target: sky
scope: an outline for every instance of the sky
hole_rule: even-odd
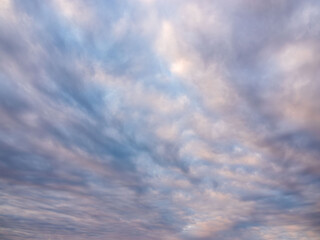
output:
[[[7,240],[220,240],[320,240],[320,230],[320,1],[316,0],[117,0],[0,0],[0,239]]]

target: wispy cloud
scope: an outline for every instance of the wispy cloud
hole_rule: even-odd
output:
[[[239,239],[308,239],[317,240],[320,233],[320,136],[320,111],[317,100],[320,89],[319,66],[320,3],[316,0],[298,1],[185,1],[177,0],[103,1],[61,0],[39,1],[1,0],[0,10],[0,239],[164,239],[172,240]]]

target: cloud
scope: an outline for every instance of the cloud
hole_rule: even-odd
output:
[[[317,80],[319,63],[318,50],[320,4],[316,1],[218,1],[104,1],[96,0],[89,3],[81,0],[64,1],[32,2],[2,0],[0,11],[0,237],[6,239],[165,239],[173,240],[238,239],[319,239],[319,192],[320,184],[319,145],[319,108],[316,100],[320,85]]]

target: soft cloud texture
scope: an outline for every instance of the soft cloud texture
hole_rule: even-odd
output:
[[[273,239],[318,240],[320,233],[320,111],[317,99],[320,92],[319,70],[320,2],[315,0],[298,1],[280,0],[257,1],[249,0],[220,1],[164,0],[116,1],[53,0],[47,1],[0,0],[0,238],[9,240],[30,239],[104,239],[205,240],[209,239],[230,240],[269,240]]]

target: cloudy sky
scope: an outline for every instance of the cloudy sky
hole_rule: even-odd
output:
[[[320,226],[320,1],[316,0],[120,0],[0,0],[0,238],[6,240],[107,240],[320,240]]]

